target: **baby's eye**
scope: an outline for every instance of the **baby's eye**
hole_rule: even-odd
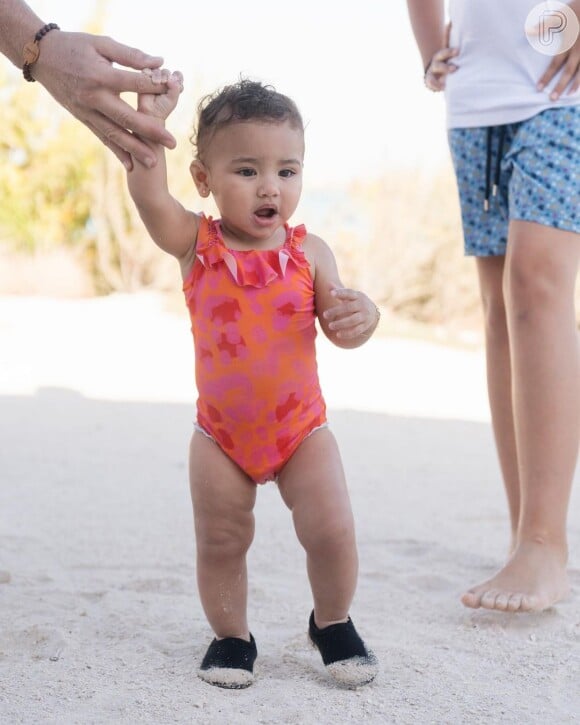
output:
[[[250,177],[255,175],[256,173],[254,169],[250,168],[242,168],[237,171],[238,174],[245,177]]]
[[[295,175],[296,172],[292,169],[282,169],[279,173],[280,176],[284,178],[289,178]]]

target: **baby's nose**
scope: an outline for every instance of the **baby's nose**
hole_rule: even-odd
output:
[[[262,182],[259,188],[259,194],[262,196],[277,196],[279,193],[279,187],[276,179],[270,178],[265,178]]]

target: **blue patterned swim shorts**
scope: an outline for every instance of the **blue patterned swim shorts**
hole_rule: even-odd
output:
[[[457,179],[460,200],[466,255],[483,256],[505,255],[510,220],[522,220],[560,229],[580,233],[580,105],[546,110],[525,121],[493,127],[459,128],[449,130],[449,142]]]

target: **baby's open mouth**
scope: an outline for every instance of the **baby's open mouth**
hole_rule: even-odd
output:
[[[263,218],[271,218],[277,214],[276,209],[272,207],[264,207],[259,209],[255,212],[256,216]]]

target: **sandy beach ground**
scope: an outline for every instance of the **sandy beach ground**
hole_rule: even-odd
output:
[[[381,674],[371,686],[355,691],[343,691],[328,680],[317,654],[306,643],[306,627],[311,604],[303,554],[274,484],[259,489],[256,538],[250,554],[250,622],[259,647],[255,686],[245,691],[223,691],[201,682],[194,673],[211,637],[196,593],[193,538],[186,461],[195,398],[191,342],[187,317],[166,311],[162,299],[151,294],[74,301],[10,297],[0,298],[0,684],[0,723],[203,723],[225,725],[248,722],[317,725],[352,723],[571,723],[580,721],[580,558],[580,492],[577,480],[570,511],[571,576],[575,591],[568,601],[542,614],[513,616],[463,609],[457,598],[467,585],[488,576],[503,559],[508,542],[505,508],[488,415],[482,349],[451,349],[424,342],[383,337],[356,351],[340,351],[320,341],[320,371],[331,423],[342,450],[356,516],[360,555],[360,582],[351,615],[381,661]]]

